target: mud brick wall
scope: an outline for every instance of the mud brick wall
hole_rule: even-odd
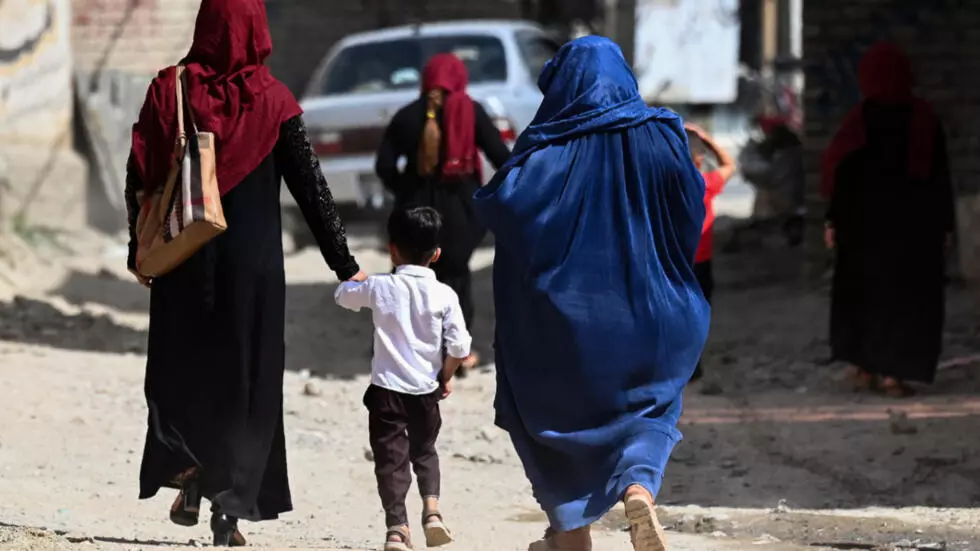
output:
[[[72,31],[71,36],[76,67],[82,71],[107,70],[152,75],[161,68],[173,64],[187,53],[200,0],[72,0]]]
[[[932,0],[928,2],[911,0],[805,0],[804,5],[804,54],[806,65],[805,121],[807,181],[811,223],[808,241],[812,272],[820,272],[828,256],[822,247],[820,226],[826,206],[819,196],[819,167],[820,157],[847,109],[859,100],[856,75],[858,60],[866,46],[880,39],[889,39],[903,46],[910,56],[917,78],[919,95],[933,103],[943,120],[947,136],[954,187],[957,195],[958,249],[959,272],[974,283],[980,282],[980,0]]]

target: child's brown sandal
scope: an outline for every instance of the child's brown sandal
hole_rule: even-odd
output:
[[[443,546],[453,542],[453,540],[451,532],[445,524],[443,516],[437,511],[423,513],[422,521],[426,542],[426,546],[430,548]]]
[[[386,534],[384,547],[384,551],[411,551],[414,549],[411,542],[410,536],[407,531],[400,527],[395,527],[393,528],[389,528]],[[397,536],[401,541],[392,539]]]

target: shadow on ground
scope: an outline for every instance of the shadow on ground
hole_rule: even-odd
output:
[[[774,508],[781,502],[791,508],[823,509],[886,506],[972,507],[980,501],[980,440],[974,437],[980,424],[980,374],[974,364],[941,371],[936,384],[912,400],[894,401],[871,395],[855,395],[836,376],[840,368],[826,363],[827,288],[798,286],[786,266],[760,273],[751,267],[764,265],[773,258],[745,253],[717,257],[718,280],[712,332],[705,354],[706,381],[690,386],[682,426],[686,439],[676,448],[660,498],[662,504]],[[371,326],[369,315],[344,312],[333,303],[334,284],[300,284],[287,286],[287,367],[293,371],[306,370],[326,378],[349,378],[369,373]],[[110,317],[88,314],[68,315],[44,302],[22,298],[0,306],[1,320],[0,339],[69,349],[119,353],[143,351],[145,332],[114,322]],[[96,303],[131,312],[145,310],[146,293],[134,283],[102,274],[95,276],[76,274],[68,278],[60,293],[76,304]],[[944,352],[948,358],[980,352],[975,300],[966,289],[950,287]],[[491,268],[474,273],[474,292],[479,310],[474,332],[477,343],[487,352],[494,332]]]
[[[94,306],[131,314],[146,313],[149,308],[149,292],[134,281],[120,278],[106,271],[94,274],[74,270],[54,293],[80,309],[80,313],[69,313],[41,300],[19,297],[8,303],[0,302],[0,339],[63,349],[109,353],[146,353],[146,332],[117,321],[108,315],[91,313],[87,307]],[[285,333],[287,369],[294,371],[306,370],[323,378],[350,378],[369,373],[372,342],[372,325],[369,312],[353,313],[338,308],[333,299],[336,284],[319,283],[287,284]],[[492,270],[488,268],[473,274],[474,295],[478,298],[478,319],[472,330],[477,348],[488,363],[492,361],[490,353],[493,333]]]

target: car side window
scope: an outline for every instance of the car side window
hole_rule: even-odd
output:
[[[537,80],[545,64],[556,54],[560,47],[557,42],[540,33],[529,31],[521,31],[516,34],[517,41],[521,54],[531,78],[533,82]]]

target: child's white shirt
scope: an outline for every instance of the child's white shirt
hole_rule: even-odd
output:
[[[375,275],[362,282],[342,282],[335,292],[335,300],[341,307],[355,311],[365,308],[371,308],[374,325],[374,353],[372,363],[372,384],[396,392],[413,395],[431,394],[439,388],[439,375],[443,366],[443,349],[454,358],[465,358],[470,354],[471,338],[465,323],[458,297],[452,288],[438,281],[432,269],[414,265],[405,265],[398,268],[394,274]]]

